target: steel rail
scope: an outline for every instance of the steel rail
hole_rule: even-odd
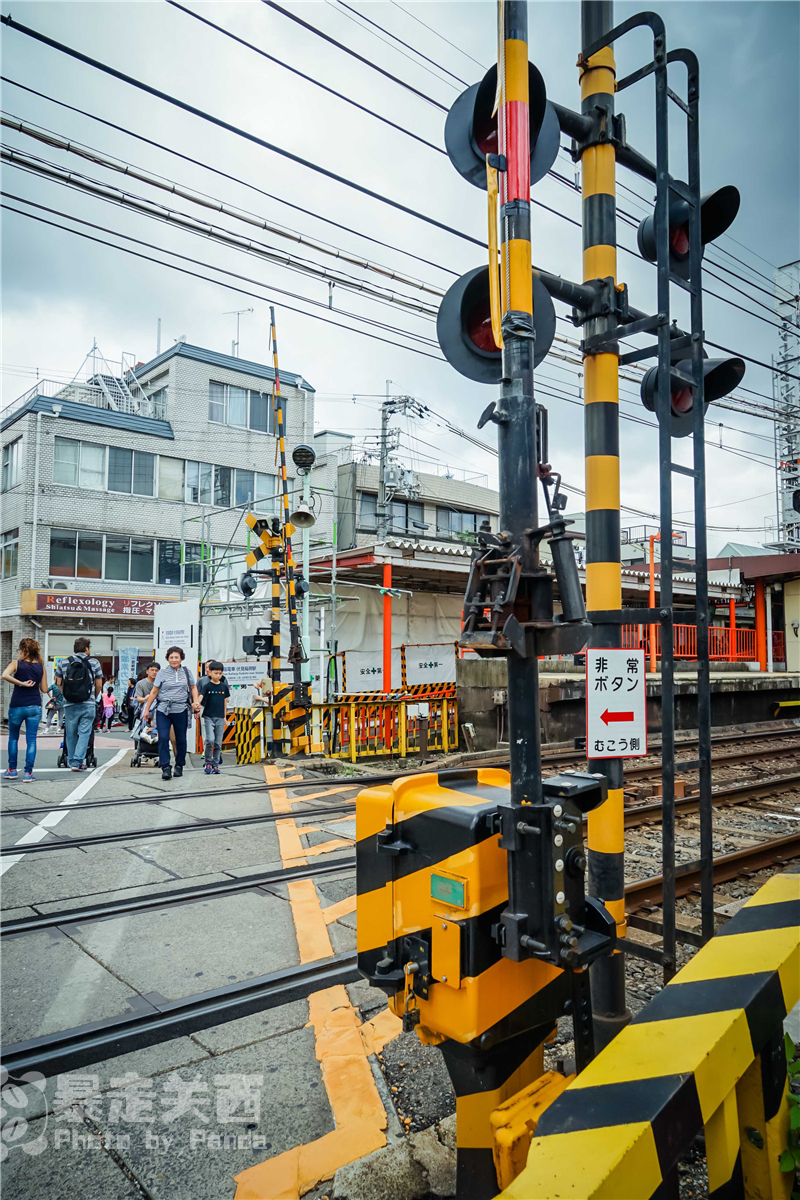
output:
[[[126,830],[110,833],[67,838],[61,838],[55,833],[56,841],[27,845],[13,844],[0,849],[0,856],[15,855],[25,855],[61,849],[75,848],[87,845],[99,845],[142,838],[150,838],[203,830],[236,827],[249,824],[268,823],[300,817],[326,816],[333,813],[348,812],[354,807],[354,800],[294,813],[270,813],[251,816],[213,819],[197,817],[193,822],[134,830]]]
[[[286,781],[279,783],[221,789],[211,792],[207,790],[161,794],[151,797],[136,796],[92,801],[71,805],[56,804],[14,809],[0,809],[0,816],[22,816],[35,815],[57,810],[63,812],[132,804],[154,804],[181,801],[209,796],[238,795],[243,791],[268,793],[275,790],[308,787],[327,787],[343,789],[377,785],[419,774],[434,773],[444,775],[460,772],[463,768],[504,767],[509,763],[507,758],[481,758],[466,756],[461,759],[462,766],[438,770],[388,772],[358,777],[316,778]],[[800,728],[782,728],[768,733],[754,732],[722,735],[712,739],[712,744],[724,744],[735,741],[792,736],[800,738]],[[587,761],[581,751],[562,750],[542,754],[542,764],[578,763]],[[686,739],[676,742],[677,749],[697,746],[697,739]],[[652,767],[634,768],[628,771],[655,771]],[[648,754],[659,749],[659,743],[651,743],[651,749]],[[769,757],[766,749],[759,757]]]
[[[143,897],[131,897],[92,905],[6,921],[0,925],[0,937],[26,934],[48,929],[103,920],[194,901],[207,899],[299,879],[318,878],[354,868],[356,859],[352,856],[332,861],[281,869],[228,879],[223,882],[208,883],[166,892],[152,893]]]
[[[360,980],[356,952],[347,952],[323,960],[285,969],[171,1002],[157,1003],[152,1000],[145,1001],[151,1008],[150,1012],[128,1014],[31,1039],[8,1046],[2,1052],[2,1064],[13,1077],[32,1070],[49,1077],[176,1038],[186,1036],[216,1025],[258,1013],[308,996],[316,991]]]
[[[800,771],[782,776],[776,776],[756,782],[748,782],[730,785],[713,790],[711,795],[712,807],[727,807],[745,803],[750,799],[800,787]],[[635,828],[647,823],[658,823],[662,810],[661,801],[633,806],[625,809],[624,816],[625,828]],[[700,810],[700,798],[697,793],[689,796],[675,800],[675,811],[687,815]]]
[[[774,864],[800,856],[800,829],[786,836],[769,840],[758,845],[713,858],[713,882],[717,884],[735,879],[745,872],[756,872]],[[639,909],[660,904],[662,899],[663,875],[657,875],[625,884],[626,911],[635,912]],[[675,876],[676,896],[684,896],[700,887],[700,862],[698,860],[677,866]]]

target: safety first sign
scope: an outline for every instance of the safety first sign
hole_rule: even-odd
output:
[[[641,650],[607,649],[586,649],[586,722],[587,758],[592,759],[646,756],[647,751],[645,668],[645,653]]]

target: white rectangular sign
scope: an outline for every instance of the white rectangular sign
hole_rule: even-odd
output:
[[[586,751],[588,759],[639,757],[647,755],[645,665],[645,652],[641,650],[609,649],[586,649]]]

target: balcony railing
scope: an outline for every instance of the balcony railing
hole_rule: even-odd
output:
[[[758,661],[758,654],[755,629],[711,626],[709,630],[709,658],[713,661]],[[651,636],[654,640],[656,657],[661,657],[660,626],[630,625],[622,627],[622,649],[641,649],[649,653]],[[674,629],[674,658],[679,659],[697,659],[697,631],[695,626],[675,624]],[[773,650],[773,659],[778,659]]]
[[[21,396],[15,399],[0,412],[0,418],[4,419],[21,408],[32,398],[39,395],[62,401],[80,404],[106,410],[123,412],[160,420],[167,420],[167,397],[163,389],[158,396],[150,398],[120,395],[111,400],[101,387],[87,383],[80,382],[64,383],[52,380],[41,380]]]

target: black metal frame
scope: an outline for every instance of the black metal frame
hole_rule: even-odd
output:
[[[655,75],[656,181],[657,315],[649,321],[633,309],[624,336],[655,327],[658,344],[622,356],[621,363],[657,355],[657,406],[659,449],[661,557],[659,608],[637,618],[642,623],[661,623],[662,738],[662,802],[663,940],[660,956],[666,980],[676,972],[674,660],[673,614],[672,475],[676,473],[693,477],[696,557],[696,600],[694,617],[697,629],[700,844],[702,941],[714,935],[713,886],[713,819],[711,791],[709,620],[704,436],[704,406],[699,143],[699,65],[694,53],[683,48],[667,53],[665,24],[657,14],[645,11],[625,21],[582,51],[584,61],[637,27],[648,26],[653,32],[653,59],[617,83],[617,94],[651,74]],[[670,283],[675,283],[690,293],[691,333],[677,335],[691,349],[693,401],[693,468],[686,468],[672,462],[671,409],[671,351],[677,347],[670,328]],[[683,197],[689,208],[689,281],[670,273],[669,220],[670,192]],[[687,123],[688,186],[670,178],[668,152],[670,99],[684,113]],[[687,101],[683,101],[668,85],[668,64],[682,61],[687,70]],[[650,164],[621,156],[621,163],[651,179]]]

